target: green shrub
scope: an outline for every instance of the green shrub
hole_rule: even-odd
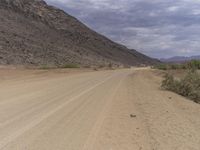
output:
[[[175,79],[174,78],[172,75],[166,74],[162,83],[162,87],[163,89],[175,92],[181,95],[189,98],[194,101],[198,103],[200,103],[200,74],[199,74],[195,71],[196,72],[190,71],[189,71],[185,77],[179,80]]]
[[[167,64],[157,64],[159,65],[155,65],[153,68],[161,70],[167,70],[168,68]]]
[[[193,60],[186,63],[180,64],[159,64],[153,67],[153,68],[161,70],[168,70],[172,69],[170,70],[184,69],[188,69],[194,72],[195,70],[200,69],[200,61],[198,60]]]
[[[196,60],[193,60],[185,64],[187,67],[189,69],[194,71],[195,70],[200,69],[200,61]]]
[[[174,70],[185,68],[182,66],[184,65],[179,64],[159,64],[153,67],[156,69],[163,70],[171,70],[169,69]]]
[[[41,65],[39,69],[46,70],[53,69],[55,67],[51,67],[46,65],[42,65],[42,67]]]
[[[169,67],[169,69],[175,70],[180,69],[184,69],[185,67],[184,66],[186,65],[182,64],[170,64]]]

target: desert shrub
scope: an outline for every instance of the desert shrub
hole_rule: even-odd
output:
[[[196,60],[193,60],[185,64],[187,68],[194,71],[194,70],[199,69],[200,69],[200,61]]]
[[[52,69],[65,68],[80,68],[79,65],[75,64],[65,64],[65,65],[51,66],[47,65],[43,65],[39,67],[39,69],[46,70]]]
[[[185,65],[183,64],[172,64],[168,65],[169,67],[167,68],[174,70],[180,69],[184,69],[185,67]]]
[[[156,69],[163,70],[172,70],[183,69],[184,67],[183,66],[185,65],[179,64],[159,64],[153,67]]]
[[[194,71],[190,71],[180,82],[180,93],[178,93],[184,96],[188,97],[196,101],[196,102],[200,102],[200,77],[199,73],[195,72],[197,71],[192,72]]]
[[[158,64],[153,67],[155,69],[163,70],[167,70],[168,68],[167,64]]]
[[[190,71],[189,71],[185,77],[179,80],[174,78],[172,75],[168,74],[165,75],[162,83],[162,87],[163,89],[175,92],[181,95],[189,98],[194,101],[198,103],[200,103],[200,74],[199,74],[195,71],[196,72]]]
[[[182,69],[186,69],[190,70],[194,72],[195,70],[200,69],[200,61],[198,60],[193,60],[186,63],[180,64],[163,64],[165,63],[161,64],[155,65],[153,68],[161,70],[171,70],[169,69],[173,70]]]
[[[165,74],[164,79],[162,82],[162,86],[160,86],[164,89],[168,90],[172,90],[173,88],[172,89],[174,82],[174,77],[173,76],[169,74]]]
[[[112,68],[113,67],[112,63],[109,63],[108,66],[108,68]]]
[[[97,67],[100,68],[105,68],[107,66],[105,64],[101,64]]]
[[[54,69],[56,67],[45,65],[43,65],[39,67],[39,69],[44,70]]]
[[[177,91],[178,89],[177,90],[179,82],[176,80],[175,80],[173,76],[169,74],[167,74],[164,76],[164,80],[162,82],[162,86],[160,86],[164,89],[172,91]]]
[[[80,68],[79,65],[75,64],[66,64],[62,66],[60,67],[62,68]]]
[[[94,71],[98,71],[98,68],[94,67],[96,68],[93,68]]]

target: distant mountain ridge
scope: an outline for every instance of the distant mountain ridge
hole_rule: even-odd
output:
[[[61,10],[52,6],[48,6],[45,1],[41,0],[0,0],[0,64],[30,65],[47,65],[58,66],[70,63],[79,64],[83,66],[92,66],[113,64],[114,65],[137,65],[144,64],[148,65],[157,63],[159,61],[146,56],[134,50],[131,50],[122,45],[116,43],[90,29],[75,18]]]
[[[192,60],[200,60],[200,55],[196,55],[198,56],[183,57],[185,56],[177,56],[169,58],[167,58],[159,59],[163,62],[186,62]]]

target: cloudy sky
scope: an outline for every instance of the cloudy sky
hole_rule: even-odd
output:
[[[137,50],[153,57],[160,58],[175,56],[185,56],[200,55],[200,0],[45,0],[50,4],[65,10],[68,13],[74,16],[91,28],[115,41],[120,43],[126,46]]]

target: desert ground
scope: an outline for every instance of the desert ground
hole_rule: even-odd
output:
[[[49,70],[37,70],[8,68],[0,68],[0,150],[200,150],[200,105],[188,100],[183,97],[171,92],[161,90],[160,86],[162,78],[160,73],[154,70],[147,68],[137,68],[103,71],[81,70],[77,69]]]

